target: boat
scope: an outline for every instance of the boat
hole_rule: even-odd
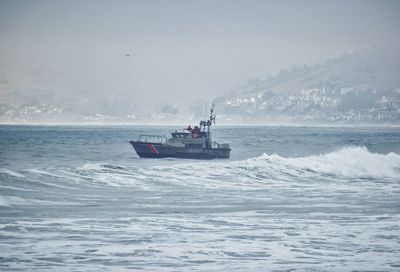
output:
[[[220,144],[212,140],[211,131],[212,124],[215,124],[214,104],[213,104],[210,111],[210,118],[206,121],[200,121],[199,125],[192,128],[189,124],[188,128],[180,130],[176,130],[170,134],[172,137],[168,138],[157,135],[140,135],[137,140],[131,140],[130,143],[140,158],[165,158],[170,157],[175,158],[198,159],[208,159],[229,158],[231,149],[228,143]]]

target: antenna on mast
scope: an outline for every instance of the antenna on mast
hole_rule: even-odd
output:
[[[213,121],[214,125],[215,123],[216,114],[213,114],[214,110],[214,107],[215,105],[213,101],[212,106],[210,110],[210,126]]]

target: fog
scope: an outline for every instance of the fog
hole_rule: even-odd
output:
[[[242,85],[252,78],[265,78],[270,74],[276,74],[283,68],[304,64],[311,65],[357,49],[387,46],[399,49],[400,1],[68,1],[8,1],[0,0],[0,99],[15,102],[28,98],[42,100],[80,107],[106,108],[116,113],[149,112],[168,104],[178,105],[192,103],[198,100],[210,101],[214,98]]]

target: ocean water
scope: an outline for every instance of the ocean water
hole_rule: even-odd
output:
[[[165,134],[178,127],[112,126],[104,127],[0,126],[0,270],[7,271],[295,271],[400,271],[400,128],[230,127],[215,127],[213,136],[217,141],[230,143],[233,150],[229,160],[140,159],[128,142],[142,133]]]

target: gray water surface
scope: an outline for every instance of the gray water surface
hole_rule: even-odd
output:
[[[179,127],[112,126],[100,127],[0,126],[0,271],[128,271],[135,270],[162,271],[285,271],[296,270],[319,271],[400,271],[400,128],[312,128],[278,127],[221,127],[214,130],[214,138],[220,142],[229,142],[232,148],[231,159],[207,161],[171,159],[139,159],[127,141],[143,133],[164,134]]]

